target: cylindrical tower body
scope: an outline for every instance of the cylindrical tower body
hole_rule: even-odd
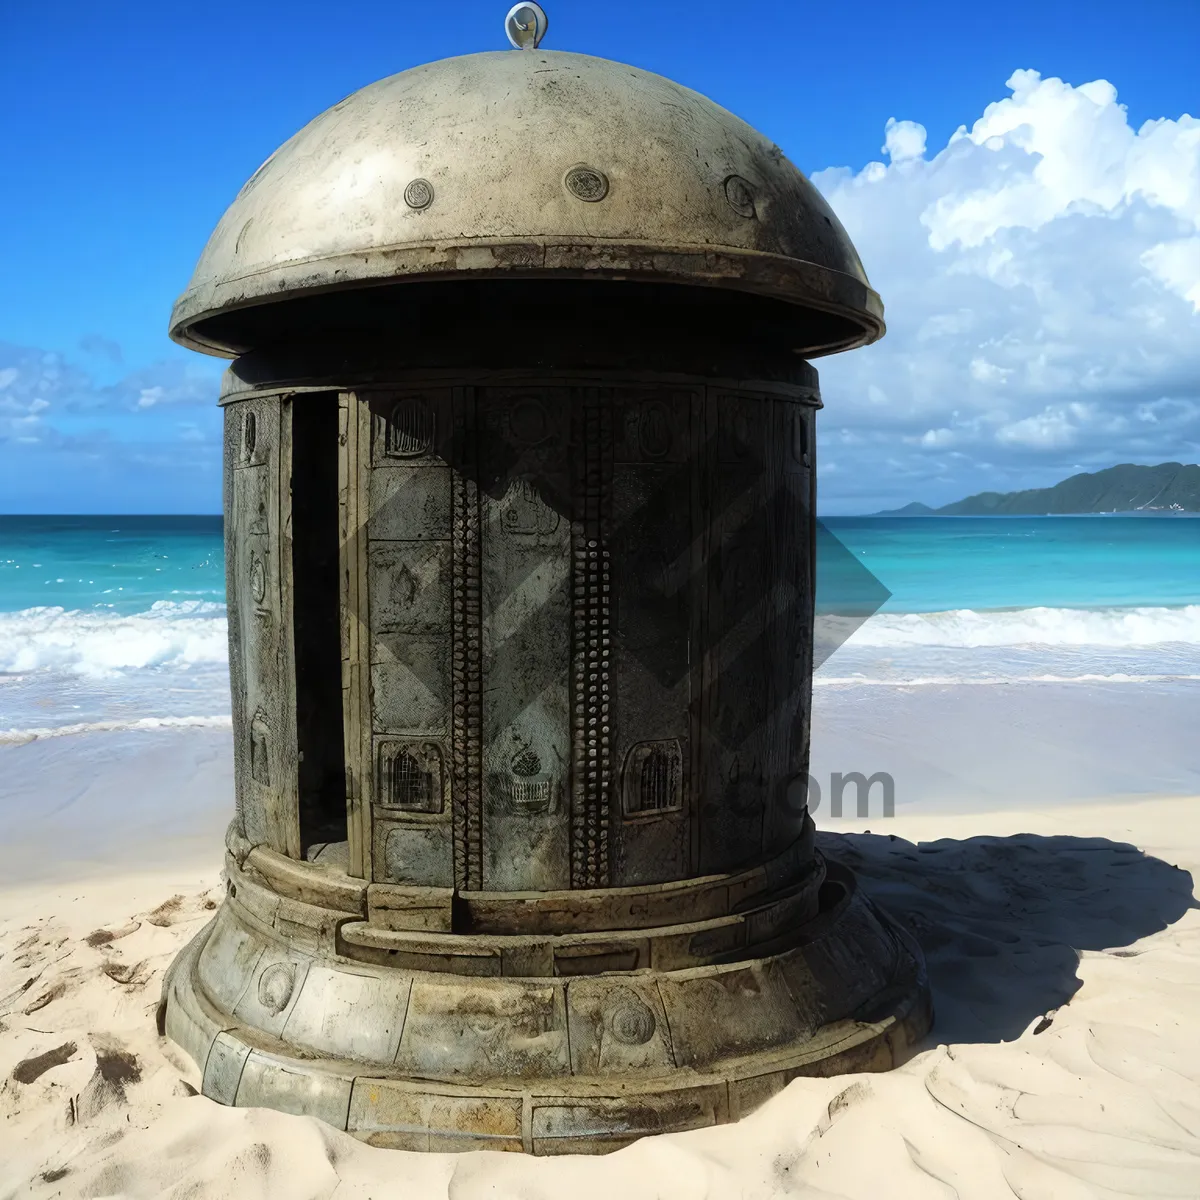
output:
[[[216,229],[171,328],[182,343],[238,358],[225,379],[225,498],[237,813],[228,838],[229,895],[214,922],[178,960],[164,988],[164,1029],[200,1063],[210,1097],[308,1112],[384,1145],[600,1151],[647,1132],[732,1120],[799,1073],[887,1065],[930,1021],[920,953],[855,889],[852,875],[817,855],[805,806],[813,627],[816,372],[803,359],[879,337],[882,311],[844,232],[816,192],[767,140],[709,101],[658,77],[601,59],[535,50],[446,60],[380,82],[318,117],[257,172]]]

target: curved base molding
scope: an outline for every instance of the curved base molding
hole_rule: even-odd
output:
[[[721,952],[719,930],[686,925],[610,933],[612,953],[592,944],[585,973],[565,974],[569,945],[543,950],[545,940],[448,934],[414,951],[414,935],[379,929],[350,913],[272,893],[230,864],[230,893],[214,920],[182,951],[164,981],[160,1028],[203,1068],[203,1094],[224,1104],[267,1107],[317,1117],[375,1145],[420,1150],[502,1149],[542,1154],[610,1151],[647,1134],[685,1130],[738,1120],[798,1076],[891,1068],[930,1027],[932,1014],[923,958],[917,945],[857,889],[850,871],[828,862],[814,916],[746,949]],[[690,949],[679,969],[622,969],[621,947],[648,937]],[[524,941],[530,942],[530,973],[513,974]],[[532,973],[548,962],[555,974]]]

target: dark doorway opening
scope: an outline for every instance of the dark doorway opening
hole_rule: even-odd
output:
[[[302,858],[331,857],[323,850],[347,843],[347,820],[343,731],[339,564],[338,393],[301,395],[292,401],[292,562],[298,765],[299,821]]]

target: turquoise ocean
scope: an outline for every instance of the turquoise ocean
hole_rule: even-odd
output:
[[[999,685],[1020,681],[1128,683],[1200,679],[1200,519],[1108,516],[1021,518],[824,518],[825,527],[891,592],[891,598],[817,671],[816,687]],[[229,712],[221,518],[217,517],[0,517],[0,745],[78,732],[197,725],[228,725]]]

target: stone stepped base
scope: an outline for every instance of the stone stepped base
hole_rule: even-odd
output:
[[[464,974],[461,968],[424,971],[346,956],[345,925],[362,941],[366,926],[352,915],[275,896],[233,871],[230,894],[216,917],[177,960],[166,979],[160,1015],[163,1031],[203,1067],[203,1094],[225,1104],[259,1105],[318,1117],[375,1145],[422,1150],[504,1149],[540,1154],[609,1151],[647,1134],[683,1130],[738,1120],[798,1076],[887,1069],[904,1059],[932,1022],[923,958],[917,945],[858,890],[849,871],[829,862],[816,916],[754,948],[755,955],[676,969],[609,970],[585,975]],[[469,959],[474,936],[454,933],[438,939],[460,943]],[[491,964],[520,960],[489,952],[479,954]],[[374,940],[385,948],[394,934],[382,932]],[[615,945],[634,935],[614,930]]]

